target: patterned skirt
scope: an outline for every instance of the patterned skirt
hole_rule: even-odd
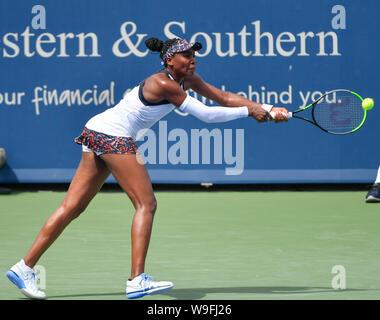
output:
[[[78,144],[83,145],[87,147],[97,154],[136,154],[138,148],[133,138],[127,137],[120,137],[108,135],[89,129],[85,127],[83,131],[80,136],[77,137],[73,140]]]

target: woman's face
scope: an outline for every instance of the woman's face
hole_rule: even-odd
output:
[[[185,52],[177,53],[172,57],[167,59],[167,65],[172,68],[172,69],[177,75],[184,76],[190,76],[194,74],[196,66],[195,51],[191,49]]]

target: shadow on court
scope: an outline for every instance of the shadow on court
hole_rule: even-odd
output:
[[[164,295],[169,296],[175,298],[179,300],[194,300],[201,299],[205,297],[209,294],[247,294],[247,299],[260,299],[260,294],[263,295],[273,294],[274,295],[284,295],[284,299],[286,299],[286,295],[293,294],[305,294],[326,293],[330,293],[360,291],[368,291],[365,289],[355,289],[335,290],[330,287],[302,287],[298,286],[296,287],[240,287],[218,288],[209,288],[187,289],[174,289],[164,294]],[[240,296],[236,299],[241,299],[245,297]]]
[[[170,291],[161,295],[171,297],[180,300],[195,300],[204,298],[209,294],[251,294],[246,298],[251,299],[261,299],[260,294],[284,295],[284,299],[286,299],[286,295],[293,294],[304,294],[327,293],[357,292],[372,291],[376,291],[380,289],[353,289],[335,290],[330,287],[299,287],[240,287],[218,288],[201,288],[179,289],[173,289]],[[65,295],[47,296],[51,299],[56,299],[67,298],[71,299],[88,297],[89,299],[93,299],[97,297],[125,296],[125,292],[117,292],[113,293],[88,293]],[[235,297],[240,300],[245,297]],[[159,299],[160,295],[157,295],[157,299]]]

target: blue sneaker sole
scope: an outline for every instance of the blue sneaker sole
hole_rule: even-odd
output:
[[[19,289],[23,289],[26,288],[26,287],[23,280],[14,272],[11,270],[9,270],[6,274],[6,275],[11,282],[16,285]]]
[[[135,299],[140,298],[148,294],[147,292],[138,292],[134,293],[129,293],[126,295],[128,299]]]
[[[140,298],[146,295],[152,295],[161,294],[166,292],[172,289],[173,288],[172,286],[170,287],[159,289],[152,291],[141,291],[129,293],[126,295],[128,299],[135,299]]]

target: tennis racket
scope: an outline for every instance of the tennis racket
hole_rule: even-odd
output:
[[[349,134],[355,132],[363,126],[367,116],[367,111],[362,106],[363,98],[358,94],[352,91],[345,89],[336,89],[326,93],[307,106],[287,114],[288,118],[294,118],[306,121],[316,126],[327,133],[339,135]],[[308,119],[299,115],[299,114],[307,109],[311,109],[311,119]],[[275,112],[271,112],[270,115],[275,119]]]

